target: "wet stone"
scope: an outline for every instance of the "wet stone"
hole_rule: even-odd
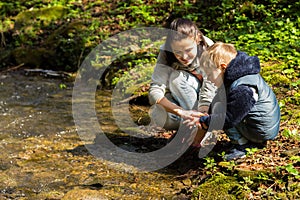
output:
[[[100,191],[87,189],[75,189],[66,193],[66,195],[61,199],[64,200],[98,200],[108,200],[109,198],[102,194],[101,193]]]

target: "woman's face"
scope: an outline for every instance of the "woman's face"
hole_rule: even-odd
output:
[[[179,62],[185,66],[187,66],[192,63],[195,58],[197,55],[197,44],[195,40],[192,38],[188,37],[186,38],[178,41],[174,41],[171,43],[171,47],[174,54],[176,58]]]

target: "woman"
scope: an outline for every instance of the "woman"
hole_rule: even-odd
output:
[[[149,91],[149,99],[151,106],[150,116],[155,124],[160,126],[168,130],[177,130],[182,122],[182,114],[189,115],[190,110],[197,110],[203,112],[207,112],[210,104],[215,94],[216,87],[204,77],[199,61],[201,55],[204,50],[213,43],[209,38],[205,37],[193,22],[187,19],[178,18],[174,20],[171,24],[169,32],[167,36],[165,44],[161,47],[156,66],[152,75],[152,80]]]

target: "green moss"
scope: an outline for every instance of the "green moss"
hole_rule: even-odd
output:
[[[22,26],[26,26],[34,23],[38,23],[43,22],[45,25],[54,20],[62,18],[67,12],[67,10],[65,7],[61,6],[54,6],[50,7],[38,9],[27,10],[19,13],[15,18],[16,24],[15,23],[16,28],[18,28]]]
[[[243,190],[242,191],[243,187],[234,177],[225,176],[224,174],[218,173],[212,177],[199,186],[194,192],[193,197],[193,199],[202,199],[209,200],[222,199],[226,200],[235,199],[241,199],[246,198],[246,194]]]

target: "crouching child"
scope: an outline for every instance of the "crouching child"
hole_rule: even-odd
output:
[[[234,145],[232,149],[225,155],[225,160],[230,160],[239,158],[245,155],[246,149],[264,143],[268,140],[272,140],[278,135],[280,124],[280,109],[275,94],[269,86],[260,75],[260,62],[257,56],[248,56],[245,52],[237,51],[232,44],[217,42],[208,48],[202,55],[200,61],[200,65],[204,66],[204,70],[208,79],[218,87],[224,86],[226,102],[225,121],[223,129]],[[218,99],[213,99],[208,116],[201,113],[194,114],[192,118],[187,118],[184,123],[189,126],[193,126],[198,125],[198,128],[206,130],[210,125],[211,121],[220,116],[211,112],[212,108],[217,103]],[[200,139],[204,136],[198,136]]]

